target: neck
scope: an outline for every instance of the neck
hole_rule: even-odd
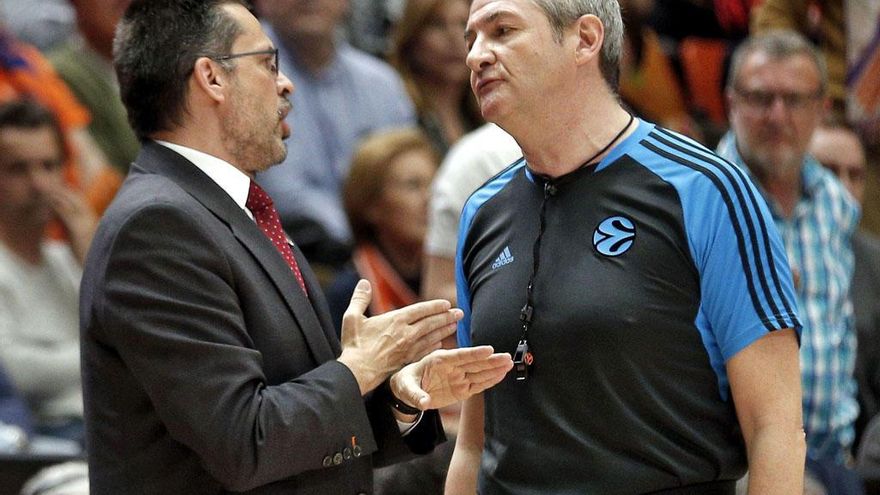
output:
[[[414,246],[410,244],[379,238],[377,243],[383,253],[391,265],[403,279],[412,279],[417,277],[421,274],[422,260],[422,245]]]
[[[593,163],[602,159],[635,129],[634,122],[630,122],[631,116],[612,98],[600,98],[591,104],[578,105],[561,118],[551,118],[538,121],[530,125],[530,129],[524,132],[525,139],[519,140],[529,167],[536,172],[551,177],[557,177],[574,171],[588,160]],[[573,107],[569,101],[568,107]]]
[[[752,169],[752,172],[762,187],[779,208],[782,215],[787,218],[792,216],[795,208],[801,197],[802,193],[802,180],[799,168],[793,173],[765,173],[765,171],[760,169]]]
[[[39,265],[42,261],[42,256],[41,245],[45,230],[45,226],[28,225],[15,225],[15,223],[0,224],[0,240],[8,249],[27,262],[33,265]]]
[[[170,131],[162,131],[152,134],[151,138],[187,147],[210,155],[225,161],[253,178],[253,174],[247,171],[229,151],[226,147],[226,143],[222,137],[222,132],[214,124],[214,120],[207,118],[198,118],[194,116],[193,121],[200,123],[196,125],[189,123]]]
[[[428,106],[433,110],[442,127],[447,142],[451,143],[457,141],[466,131],[465,117],[461,107],[462,100],[467,87],[461,82],[454,82],[446,81],[440,82],[424,79],[417,81]]]

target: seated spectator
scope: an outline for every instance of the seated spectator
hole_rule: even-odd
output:
[[[320,265],[336,268],[349,260],[351,245],[351,232],[342,206],[341,187],[350,167],[352,154],[359,140],[373,132],[384,129],[415,124],[415,115],[400,78],[388,64],[352,47],[338,35],[348,8],[348,0],[260,0],[255,3],[265,22],[263,29],[278,49],[281,69],[294,84],[295,90],[290,98],[294,110],[285,117],[293,132],[287,142],[288,155],[282,163],[256,176],[257,180],[273,199],[285,229],[314,267],[318,263],[318,274],[324,282]]]
[[[469,70],[465,64],[466,50],[463,34],[469,11],[469,3],[465,0],[408,0],[403,15],[395,28],[389,60],[405,81],[407,90],[416,107],[419,123],[434,143],[441,156],[447,152],[450,145],[483,122],[469,85]]]
[[[126,112],[120,98],[118,85],[112,65],[112,47],[115,28],[131,0],[70,0],[76,14],[78,36],[73,37],[49,53],[49,59],[57,72],[77,98],[91,113],[92,118],[88,128],[89,133],[114,168],[124,175],[140,149],[140,144],[128,122]]]
[[[422,248],[427,222],[427,208],[430,184],[440,161],[427,137],[420,131],[413,129],[402,129],[375,134],[365,139],[356,151],[343,193],[345,209],[353,230],[356,244],[351,265],[340,274],[328,290],[327,297],[337,331],[341,328],[342,317],[357,281],[363,277],[371,282],[373,292],[368,314],[378,314],[416,302],[418,298],[422,260]]]
[[[869,421],[880,412],[880,238],[862,230],[855,233],[852,239],[854,259],[854,271],[850,291],[857,334],[857,345],[855,373],[858,384],[859,416],[856,421],[856,447]],[[866,170],[866,155],[861,140],[851,129],[840,126],[819,126],[814,133],[808,150],[821,164],[833,172],[861,205],[864,198]]]
[[[67,183],[85,193],[89,203],[96,212],[102,212],[112,199],[121,183],[121,175],[107,165],[107,160],[86,129],[91,117],[89,113],[76,99],[65,84],[57,75],[48,61],[33,47],[17,40],[0,25],[0,103],[23,98],[32,98],[51,111],[63,132],[64,145],[67,150],[63,171]]]
[[[96,227],[97,219],[82,197],[64,184],[62,174],[65,151],[60,128],[49,111],[31,101],[18,101],[0,105],[0,361],[32,411],[35,433],[83,442],[83,406],[79,367],[78,290],[82,264]],[[54,217],[65,227],[69,244],[45,240],[46,227]]]

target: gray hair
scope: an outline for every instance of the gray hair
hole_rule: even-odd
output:
[[[726,84],[728,89],[734,89],[737,82],[742,65],[748,55],[759,52],[765,54],[774,60],[781,60],[803,55],[808,57],[814,64],[820,76],[820,93],[825,94],[828,83],[828,77],[825,59],[813,44],[802,35],[794,31],[786,29],[775,29],[759,35],[751,36],[738,46],[732,56],[730,68]]]
[[[531,0],[544,11],[554,31],[557,40],[561,41],[565,28],[581,16],[589,14],[595,15],[603,23],[605,36],[600,55],[600,66],[603,77],[611,89],[616,92],[618,87],[624,27],[622,19],[620,6],[618,0]]]

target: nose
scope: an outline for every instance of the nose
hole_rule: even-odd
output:
[[[494,62],[494,57],[493,53],[479,35],[474,41],[467,53],[466,62],[467,65],[474,74],[478,73]]]
[[[789,112],[789,109],[784,100],[780,95],[776,95],[773,99],[766,111],[767,118],[775,122],[783,122],[787,120]]]
[[[55,183],[56,173],[50,170],[42,163],[33,163],[29,168],[29,172],[28,176],[30,181],[31,186],[36,192],[44,193],[51,189]]]
[[[280,96],[285,97],[292,95],[295,90],[295,87],[291,80],[280,70],[277,77],[276,83],[279,89]]]

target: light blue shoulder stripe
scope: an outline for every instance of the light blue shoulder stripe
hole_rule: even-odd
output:
[[[471,313],[471,296],[468,282],[465,276],[462,262],[463,248],[474,219],[479,209],[504,188],[520,170],[524,168],[526,163],[524,158],[520,158],[474,192],[466,202],[461,215],[455,262],[457,298],[457,304],[464,313],[464,317],[458,323],[457,335],[459,347],[468,347],[472,345],[470,329]]]

